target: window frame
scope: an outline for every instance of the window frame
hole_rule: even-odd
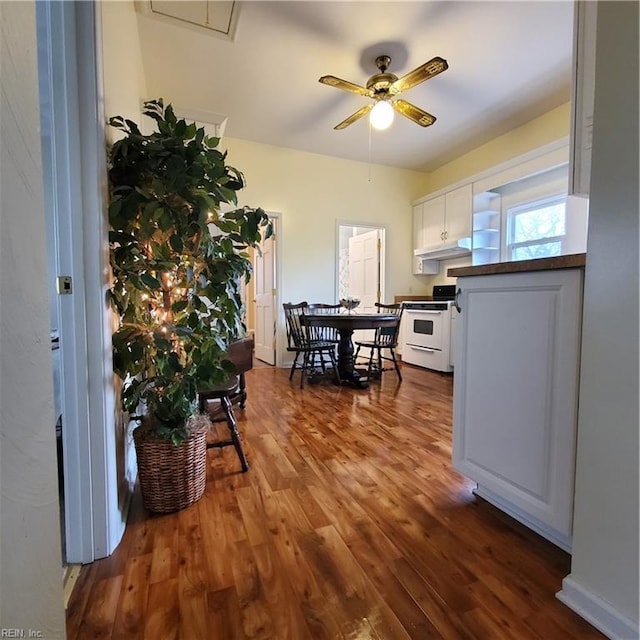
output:
[[[564,192],[524,201],[506,207],[505,214],[505,239],[504,250],[507,261],[520,261],[526,258],[514,258],[514,250],[519,248],[535,246],[556,242],[560,242],[560,251],[559,255],[563,255],[567,236],[567,193]],[[514,223],[516,216],[523,213],[556,205],[564,204],[564,233],[560,235],[544,237],[540,237],[530,240],[518,242],[513,242],[514,227]]]

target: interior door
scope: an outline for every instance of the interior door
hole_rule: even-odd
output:
[[[360,313],[376,313],[375,303],[380,301],[381,253],[381,231],[376,229],[371,231],[351,237],[349,241],[349,296],[360,299],[360,304],[356,310]],[[354,332],[354,339],[369,339],[373,337],[374,330],[362,330]]]
[[[255,330],[254,337],[256,358],[271,365],[275,365],[276,359],[276,329],[275,296],[276,291],[275,276],[275,256],[276,246],[275,219],[271,219],[274,226],[274,233],[269,239],[263,239],[260,245],[261,251],[254,252],[254,272]]]
[[[360,299],[361,303],[358,308],[358,312],[365,313],[376,313],[375,303],[379,301],[380,293],[380,231],[376,229],[366,233],[349,238],[349,296]]]

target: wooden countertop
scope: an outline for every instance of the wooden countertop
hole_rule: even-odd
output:
[[[559,269],[576,268],[584,268],[586,260],[586,254],[582,253],[562,256],[521,261],[504,262],[482,265],[460,267],[448,269],[447,273],[448,277],[458,277],[501,274],[508,273],[528,272]]]
[[[427,300],[432,300],[432,294],[424,295],[402,295],[394,296],[394,304],[396,304],[405,301],[416,300],[420,301]]]

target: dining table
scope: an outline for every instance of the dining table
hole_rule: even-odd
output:
[[[368,388],[368,376],[356,368],[354,358],[353,334],[355,330],[364,329],[376,329],[380,327],[392,327],[399,322],[399,316],[395,314],[343,312],[336,313],[306,313],[301,316],[301,324],[308,327],[327,327],[334,328],[338,331],[339,337],[337,348],[337,366],[341,384],[359,388]]]

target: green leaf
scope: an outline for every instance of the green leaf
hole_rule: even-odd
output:
[[[175,135],[179,137],[184,137],[184,135],[187,129],[187,126],[185,120],[181,119],[182,120],[177,121],[175,128]]]
[[[171,308],[174,313],[178,313],[182,311],[187,308],[188,304],[189,304],[187,300],[180,300],[178,301],[173,303],[171,307]]]
[[[179,235],[174,233],[169,239],[169,243],[171,247],[175,252],[180,253],[183,251],[183,243],[182,239]]]
[[[159,280],[149,273],[145,272],[141,274],[140,279],[148,288],[156,290],[161,289],[162,285]]]

